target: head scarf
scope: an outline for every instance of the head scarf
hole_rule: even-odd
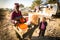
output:
[[[16,7],[19,8],[19,3],[15,3]]]

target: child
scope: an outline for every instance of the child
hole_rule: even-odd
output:
[[[45,17],[42,17],[42,20],[39,24],[39,30],[40,28],[39,36],[44,36],[44,35],[46,28],[47,24],[46,19]]]

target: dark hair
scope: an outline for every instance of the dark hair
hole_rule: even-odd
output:
[[[46,21],[46,17],[42,17],[45,19]]]

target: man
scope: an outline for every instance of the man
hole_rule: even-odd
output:
[[[35,30],[38,26],[39,22],[39,17],[37,13],[36,15],[35,11],[32,15],[30,12],[29,17],[29,19],[27,19],[31,22],[28,22],[28,26],[29,28],[27,32],[23,35],[23,39],[24,38],[28,37],[28,40],[31,40],[33,34]],[[35,14],[34,15],[34,13],[35,13]]]
[[[11,16],[11,20],[14,25],[15,26],[14,28],[17,30],[16,28],[15,28],[16,27],[18,23],[20,23],[20,18],[22,18],[23,17],[20,10],[19,9],[19,3],[15,3],[14,5],[14,9]],[[16,31],[17,37],[21,40],[22,40],[22,39],[18,32]]]
[[[21,11],[19,9],[19,3],[15,3],[14,9],[11,16],[11,19],[14,24],[16,24],[22,16]]]

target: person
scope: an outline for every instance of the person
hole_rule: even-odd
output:
[[[40,8],[40,6],[35,6],[34,12],[39,12]]]
[[[20,18],[22,18],[23,17],[21,11],[19,9],[19,3],[15,3],[14,5],[14,9],[11,15],[11,21],[14,25],[16,27],[19,22],[20,24]],[[21,40],[22,40],[21,36],[19,36],[19,35],[16,31],[17,37]]]
[[[14,5],[14,9],[12,13],[11,18],[12,23],[16,24],[16,22],[17,24],[19,20],[22,16],[23,18],[21,11],[19,9],[19,3],[15,3]]]
[[[44,37],[44,35],[46,28],[47,24],[46,19],[45,17],[42,17],[42,20],[39,24],[40,33],[39,31],[39,37],[42,36]]]
[[[28,26],[29,28],[27,32],[23,35],[23,39],[27,37],[28,37],[28,40],[31,40],[33,34],[36,28],[38,28],[38,26],[39,20],[40,20],[38,15],[36,14],[31,14],[30,17],[32,17],[28,20],[30,20],[30,24]]]

